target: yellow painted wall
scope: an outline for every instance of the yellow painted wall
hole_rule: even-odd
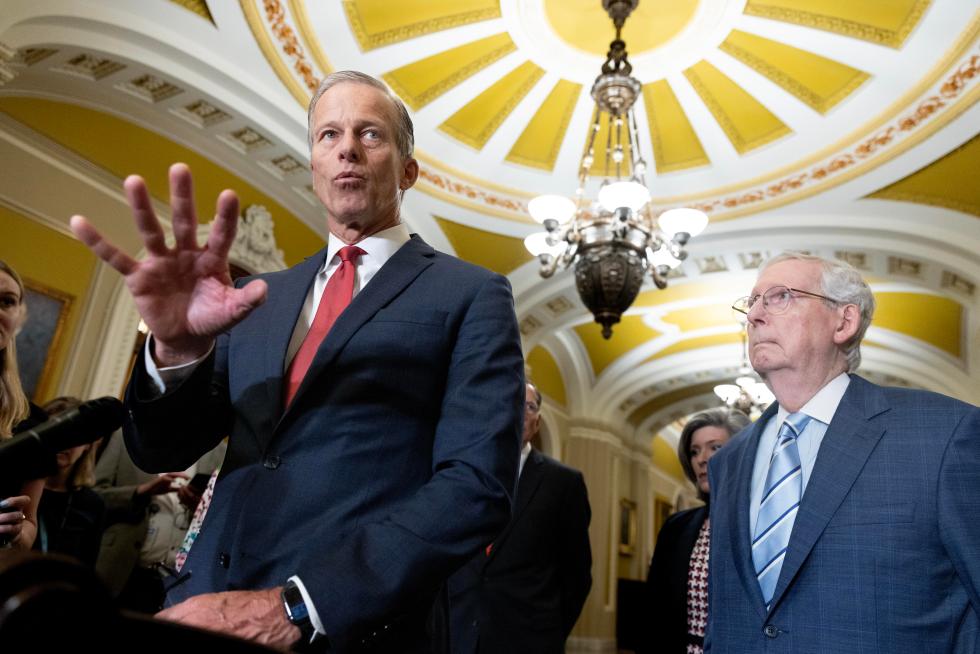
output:
[[[70,346],[74,339],[90,282],[96,266],[96,259],[85,246],[74,239],[47,227],[31,219],[0,206],[0,257],[10,265],[24,278],[73,297],[64,327],[51,355],[53,364],[46,379],[42,379],[33,400],[42,403],[54,397],[65,365]],[[28,306],[28,320],[30,320],[30,306]]]
[[[205,223],[213,216],[217,195],[225,188],[234,189],[238,195],[242,209],[253,204],[264,205],[273,215],[277,245],[283,250],[287,265],[293,265],[323,247],[324,241],[320,236],[270,197],[209,159],[160,135],[108,114],[66,103],[30,98],[0,97],[0,110],[74,152],[121,179],[135,172],[145,177],[151,196],[165,203],[170,199],[166,172],[172,162],[183,161],[189,165],[194,176],[196,206],[199,218]],[[84,207],[78,207],[79,212],[84,213]]]

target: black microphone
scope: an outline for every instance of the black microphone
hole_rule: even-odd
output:
[[[117,398],[104,397],[85,402],[75,408],[56,415],[40,425],[17,433],[10,439],[0,442],[0,479],[4,488],[9,493],[13,487],[15,495],[23,482],[49,476],[57,470],[57,453],[76,446],[86,444],[108,435],[121,426],[125,415],[123,405]]]

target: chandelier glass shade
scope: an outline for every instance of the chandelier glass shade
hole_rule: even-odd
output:
[[[687,255],[684,245],[707,226],[708,218],[703,212],[686,208],[671,209],[656,216],[646,178],[647,164],[642,155],[637,123],[633,107],[642,90],[640,82],[631,75],[632,67],[627,59],[626,44],[620,38],[625,19],[638,4],[638,0],[601,0],[616,28],[616,37],[611,43],[607,58],[590,92],[595,103],[589,136],[579,164],[578,183],[573,199],[558,195],[544,195],[533,198],[527,206],[532,218],[543,225],[545,231],[532,234],[525,239],[525,246],[541,263],[540,276],[549,278],[560,268],[573,267],[579,296],[602,328],[602,335],[608,339],[623,313],[633,303],[648,273],[658,288],[666,288],[669,271],[680,264]],[[599,157],[602,174],[595,202],[585,199]],[[605,139],[598,138],[604,125]]]

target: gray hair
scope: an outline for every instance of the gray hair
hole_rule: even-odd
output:
[[[729,437],[733,436],[749,424],[750,418],[740,410],[732,408],[721,407],[700,412],[691,417],[684,426],[678,442],[677,453],[685,475],[697,486],[697,478],[691,463],[690,448],[692,439],[695,432],[702,428],[711,426],[725,429],[728,433]],[[699,491],[699,496],[703,494]]]
[[[819,265],[821,269],[821,293],[833,299],[838,304],[854,304],[859,308],[860,322],[857,332],[841,347],[846,357],[847,373],[859,369],[861,361],[860,344],[872,320],[876,304],[872,291],[859,272],[847,262],[835,259],[829,259],[797,252],[785,252],[766,261],[760,268],[760,273],[770,266],[786,261],[800,261]]]
[[[360,71],[345,70],[331,73],[322,80],[312,97],[308,107],[308,142],[311,153],[313,146],[313,122],[316,105],[323,94],[331,88],[342,83],[353,83],[366,85],[382,91],[392,102],[396,111],[395,137],[399,152],[404,160],[412,157],[414,150],[414,129],[412,120],[404,103],[381,81]]]

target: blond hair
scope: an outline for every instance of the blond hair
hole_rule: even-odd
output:
[[[0,439],[11,438],[14,425],[27,418],[30,412],[30,406],[21,384],[17,362],[15,334],[11,334],[8,344],[0,354]],[[4,261],[0,259],[0,273],[4,273],[11,277],[17,285],[20,293],[18,301],[22,322],[25,314],[24,295],[24,285],[19,275]]]
[[[99,441],[92,442],[86,451],[75,463],[71,471],[66,484],[69,489],[85,487],[91,487],[95,485],[95,473],[96,457]],[[79,398],[68,396],[62,396],[49,401],[42,407],[49,416],[53,417],[76,408],[83,403]]]

